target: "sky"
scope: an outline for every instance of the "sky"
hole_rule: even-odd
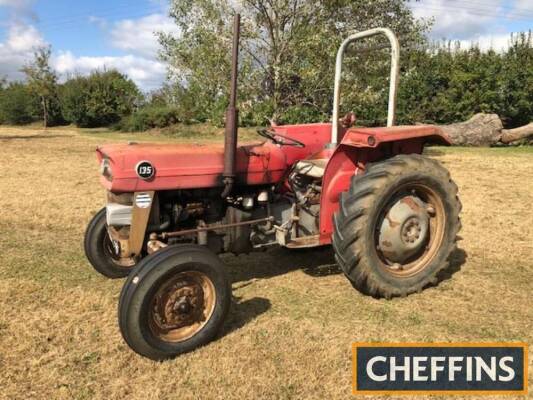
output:
[[[63,79],[72,74],[86,74],[96,69],[115,68],[127,74],[145,91],[153,90],[160,86],[166,75],[166,65],[158,59],[159,44],[153,32],[160,31],[178,34],[177,28],[167,14],[168,0],[93,0],[89,1],[57,0],[0,0],[0,76],[12,80],[23,79],[20,68],[31,59],[33,50],[38,46],[52,45],[52,64]],[[415,17],[435,20],[430,37],[436,40],[446,38],[460,41],[467,47],[474,41],[483,49],[492,48],[499,50],[507,47],[510,33],[533,29],[533,0],[422,0],[410,2]]]

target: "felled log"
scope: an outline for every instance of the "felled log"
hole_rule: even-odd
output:
[[[498,115],[494,114],[476,114],[467,121],[448,125],[443,125],[439,126],[449,137],[454,145],[463,146],[489,146],[498,143],[502,134],[503,125]]]
[[[475,115],[467,121],[453,124],[439,126],[450,138],[453,145],[464,146],[493,146],[499,144],[510,144],[516,141],[533,136],[533,123],[514,129],[503,129],[503,125],[501,120],[497,114],[488,114],[480,113]]]
[[[500,141],[503,143],[508,144],[520,140],[531,137],[533,137],[533,123],[529,123],[529,124],[518,128],[512,129],[502,129],[502,135]]]

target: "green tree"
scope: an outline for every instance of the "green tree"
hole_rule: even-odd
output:
[[[45,128],[51,124],[56,124],[61,122],[61,115],[57,93],[57,76],[50,65],[51,47],[40,47],[34,53],[34,58],[32,62],[22,68],[22,72],[26,74],[29,89],[34,95],[38,97],[41,107],[41,115],[43,119],[43,123]]]
[[[64,119],[81,127],[88,127],[107,126],[118,122],[122,118],[129,115],[134,111],[141,96],[139,90],[133,81],[115,70],[96,71],[87,76],[78,76],[68,80],[61,88],[61,101]]]
[[[405,0],[335,0],[314,2],[310,0],[171,0],[171,15],[180,29],[180,35],[160,34],[162,56],[169,64],[170,79],[164,95],[179,111],[180,119],[185,121],[206,120],[222,125],[230,74],[230,58],[232,18],[237,7],[243,18],[240,65],[239,102],[241,123],[252,125],[264,124],[269,119],[284,123],[326,120],[331,116],[334,67],[336,52],[341,41],[351,33],[379,26],[389,27],[397,34],[401,45],[400,88],[398,98],[398,123],[407,124],[422,122],[445,124],[465,120],[477,112],[498,113],[509,128],[525,124],[533,119],[533,67],[533,41],[531,32],[513,36],[508,51],[481,51],[476,45],[463,49],[457,42],[428,43],[424,35],[429,28],[428,22],[415,20]],[[354,111],[360,124],[371,126],[385,124],[388,96],[389,51],[383,38],[374,38],[350,47],[343,71],[341,112]]]
[[[40,108],[39,103],[34,95],[30,91],[27,85],[20,82],[12,82],[8,84],[3,84],[0,89],[0,124],[6,124],[21,125],[30,123],[38,119]]]
[[[510,37],[510,46],[507,51],[499,52],[492,50],[482,51],[476,46],[462,49],[458,43],[448,42],[435,44],[428,48],[407,52],[402,64],[402,74],[398,102],[398,123],[407,123],[423,122],[444,124],[466,120],[476,113],[496,113],[501,117],[507,127],[514,127],[526,124],[533,120],[533,69],[525,67],[533,64],[533,43],[531,33],[523,33]]]
[[[533,120],[533,32],[529,31],[515,35],[511,39],[511,46],[503,58],[502,63],[501,73],[499,77],[499,90],[501,94],[501,101],[499,110],[500,114],[504,120],[510,127],[514,127],[526,124]]]
[[[241,0],[238,4],[243,20],[241,47],[240,97],[241,118],[263,124],[254,117],[258,114],[282,121],[295,118],[324,119],[330,114],[335,56],[339,43],[350,33],[380,26],[390,27],[398,34],[403,46],[411,47],[423,42],[423,33],[427,27],[424,23],[415,20],[405,0],[341,0],[323,1],[299,0]],[[235,2],[228,0],[172,0],[170,14],[180,29],[180,35],[160,34],[160,41],[163,47],[162,56],[169,64],[180,100],[194,104],[201,119],[220,119],[224,110],[230,71],[231,25]],[[372,107],[383,105],[383,119],[386,113],[387,57],[378,52],[363,59],[359,57],[351,62],[346,70],[344,104],[346,109],[358,108],[361,112],[368,111],[360,105],[365,101]],[[371,95],[363,89],[370,84],[376,89]],[[379,39],[369,41],[379,43]]]

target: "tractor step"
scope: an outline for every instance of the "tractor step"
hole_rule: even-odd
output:
[[[293,249],[298,248],[302,248],[315,247],[319,245],[319,235],[314,235],[310,236],[300,237],[292,240],[286,243],[285,247]]]

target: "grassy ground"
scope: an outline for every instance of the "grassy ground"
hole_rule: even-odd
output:
[[[220,128],[205,124],[181,125],[173,125],[172,130],[164,129],[160,130],[156,129],[152,130],[147,133],[125,133],[113,132],[103,129],[88,129],[82,130],[83,134],[94,136],[95,133],[101,137],[107,138],[115,140],[123,138],[128,138],[131,140],[146,140],[153,141],[154,139],[158,141],[197,141],[200,136],[202,141],[219,141],[223,142],[224,132],[224,128]],[[254,128],[241,128],[239,131],[239,139],[247,141],[257,139],[257,135]]]
[[[458,183],[464,207],[461,249],[455,256],[454,273],[440,285],[404,299],[376,300],[356,293],[334,265],[329,249],[292,252],[282,249],[246,256],[223,256],[233,282],[234,300],[231,313],[220,339],[192,353],[164,363],[155,363],[134,355],[122,341],[116,322],[116,305],[122,282],[106,280],[93,272],[82,254],[82,236],[88,220],[103,204],[103,192],[99,185],[94,150],[97,144],[114,140],[145,140],[147,135],[120,135],[99,131],[80,131],[69,128],[51,130],[0,128],[0,300],[0,398],[60,399],[240,398],[308,398],[327,399],[350,398],[351,341],[533,341],[532,275],[533,235],[533,183],[533,151],[529,148],[501,149],[431,149],[430,155],[445,163]],[[159,136],[152,140],[169,140]]]

